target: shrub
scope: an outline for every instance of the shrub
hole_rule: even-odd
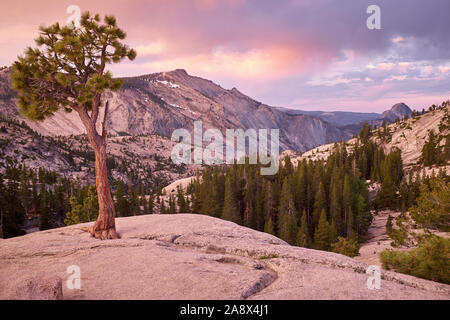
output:
[[[331,249],[333,252],[345,255],[351,257],[357,256],[359,254],[359,250],[360,246],[357,240],[353,237],[352,237],[348,240],[342,237],[338,237],[338,241],[335,243],[331,244]]]
[[[410,246],[411,242],[409,238],[410,232],[410,225],[411,221],[406,214],[402,214],[395,219],[396,228],[392,228],[392,218],[389,222],[389,217],[386,227],[387,231],[387,235],[392,239],[391,246],[396,247],[404,245]],[[388,231],[389,226],[388,223],[391,222],[390,229],[392,230]]]
[[[392,269],[398,272],[434,281],[450,284],[450,239],[447,239],[432,235],[420,239],[418,247],[408,252],[393,251],[389,249],[383,250],[380,254],[380,258],[383,268],[388,269],[386,270]]]
[[[422,227],[436,229],[448,232],[450,231],[450,183],[441,178],[435,178],[430,180],[430,186],[423,184],[420,189],[420,195],[417,200],[417,204],[410,208],[411,215],[416,222]]]

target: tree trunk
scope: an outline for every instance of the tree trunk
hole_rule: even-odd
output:
[[[118,237],[115,227],[115,210],[108,179],[106,161],[107,157],[106,150],[106,143],[102,143],[99,147],[94,147],[95,153],[95,163],[96,183],[99,205],[99,215],[96,221],[89,231],[96,238],[103,239],[117,239]]]
[[[82,107],[76,109],[85,127],[89,141],[95,152],[95,165],[96,183],[99,205],[99,215],[95,223],[89,230],[92,236],[99,239],[117,239],[118,237],[115,227],[115,210],[108,179],[108,175],[106,162],[107,158],[106,147],[106,136],[107,138],[105,123],[108,110],[108,101],[105,107],[105,111],[102,126],[102,133],[100,136],[97,131],[96,126],[98,111],[98,104],[93,107],[96,113],[89,116],[86,109]]]

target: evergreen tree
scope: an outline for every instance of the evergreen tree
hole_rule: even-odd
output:
[[[429,133],[428,138],[424,145],[423,144],[422,153],[422,160],[425,166],[430,166],[437,163],[440,152],[438,144],[437,138],[433,130],[430,130]]]
[[[326,210],[327,206],[327,202],[324,187],[322,182],[320,182],[317,192],[315,196],[314,206],[313,217],[313,225],[314,229],[317,226],[322,210]]]
[[[99,207],[98,203],[98,199],[96,189],[94,185],[90,185],[89,187],[88,185],[88,194],[84,200],[83,203],[83,208],[81,220],[82,222],[86,222],[95,221],[96,218],[98,214]]]
[[[264,232],[267,233],[274,235],[275,235],[274,223],[273,222],[272,218],[270,217],[266,222],[264,228]]]
[[[302,161],[298,166],[296,184],[296,198],[295,196],[296,202],[296,207],[299,213],[304,211],[302,210],[306,210],[307,206],[307,184],[306,161]]]
[[[128,187],[129,193],[128,192],[129,209],[130,215],[137,216],[135,215],[140,215],[140,209],[138,192],[137,188],[134,188],[131,186]]]
[[[422,228],[435,229],[448,232],[450,231],[450,183],[441,178],[434,178],[429,181],[429,185],[424,183],[420,188],[420,195],[417,199],[417,204],[410,208],[410,213],[413,218]]]
[[[20,178],[20,199],[22,203],[22,205],[26,211],[30,210],[32,203],[32,194],[30,190],[28,175],[28,171],[26,167],[25,162],[22,167]]]
[[[344,228],[347,233],[349,222],[349,216],[351,216],[352,197],[350,185],[350,178],[348,174],[346,174],[344,179],[343,196],[343,203],[342,203],[344,210]]]
[[[154,212],[154,197],[152,194],[149,198],[148,203],[147,209],[148,209],[146,213],[147,214],[153,214]]]
[[[330,226],[329,240],[330,244],[332,244],[338,241],[338,233],[336,225],[333,219],[332,222]]]
[[[25,211],[18,197],[18,186],[15,180],[9,178],[13,178],[9,176],[7,173],[6,177],[8,181],[5,187],[3,179],[0,173],[0,212],[1,234],[2,238],[8,238],[18,236],[25,234],[25,232],[22,228],[25,220]]]
[[[183,189],[179,186],[177,186],[177,202],[179,211],[177,212],[181,213],[185,213],[189,211],[188,210],[185,197],[183,191]]]
[[[315,231],[314,236],[314,245],[316,249],[323,250],[329,250],[330,246],[330,226],[327,220],[325,210],[323,209],[320,216],[319,222]]]
[[[130,204],[128,200],[127,199],[124,188],[124,183],[120,180],[118,180],[116,186],[116,190],[114,194],[115,196],[115,201],[116,211],[119,217],[126,217],[131,215],[130,208]]]
[[[40,198],[40,206],[39,210],[40,222],[40,230],[45,230],[50,229],[50,217],[49,200],[49,196],[45,186],[45,184],[44,183],[41,187]]]
[[[330,215],[335,224],[338,234],[343,234],[343,228],[342,207],[341,209],[342,201],[342,184],[338,180],[339,178],[333,173],[333,180],[331,185],[330,202],[329,200],[330,206]],[[335,169],[336,173],[338,171]]]
[[[311,242],[309,234],[307,221],[306,214],[306,210],[303,210],[303,213],[301,219],[301,223],[296,239],[296,245],[302,247],[309,247]]]
[[[225,193],[223,210],[222,214],[222,218],[239,224],[241,223],[241,219],[237,206],[236,199],[234,193],[234,187],[230,176],[227,176],[225,182]]]
[[[265,200],[267,189],[266,180],[264,179],[260,179],[261,187],[258,187],[257,190],[255,202],[255,211],[256,229],[260,231],[264,231],[265,217],[265,208],[266,198]]]
[[[397,202],[396,189],[393,183],[390,175],[386,175],[381,185],[381,189],[377,195],[376,202],[377,208],[381,209],[382,208],[389,208],[396,209],[397,207]]]
[[[37,180],[35,172],[32,172],[31,180],[32,184],[32,200],[31,204],[34,211],[37,211],[39,206],[39,199],[37,189]]]
[[[83,213],[83,207],[78,201],[76,197],[72,196],[69,200],[71,209],[70,211],[66,213],[66,217],[63,222],[67,225],[71,225],[80,223],[81,217]]]
[[[167,213],[165,205],[165,201],[163,198],[161,201],[160,208],[160,212],[161,214],[165,214]]]
[[[289,243],[294,245],[296,242],[296,237],[298,230],[296,217],[297,217],[296,211],[294,205],[293,196],[290,184],[287,178],[285,178],[283,183],[281,192],[280,197],[280,203],[278,213],[279,217],[278,224],[278,233],[279,237]]]
[[[167,212],[167,213],[172,214],[173,214],[177,213],[176,206],[176,204],[175,199],[173,195],[170,195],[169,198],[169,206]]]
[[[118,27],[114,16],[105,16],[103,23],[99,15],[91,16],[89,12],[85,12],[81,17],[79,27],[73,28],[56,23],[48,27],[40,26],[40,35],[36,40],[37,48],[29,48],[13,64],[11,72],[12,88],[17,91],[17,104],[21,115],[32,121],[39,121],[51,117],[59,110],[70,112],[75,111],[78,115],[85,128],[90,143],[95,152],[97,190],[99,194],[100,204],[99,218],[89,230],[93,236],[103,239],[113,239],[117,238],[114,221],[115,213],[108,180],[106,143],[107,131],[105,126],[108,108],[106,103],[103,121],[98,121],[102,102],[102,96],[105,90],[115,91],[121,87],[123,80],[119,78],[113,78],[112,74],[104,68],[109,64],[117,63],[126,58],[133,60],[136,56],[136,52],[120,42],[126,37],[125,32]],[[102,122],[102,129],[100,134],[95,128],[98,122]]]

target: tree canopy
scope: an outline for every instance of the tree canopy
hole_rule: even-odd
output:
[[[117,27],[116,20],[113,16],[105,16],[103,23],[98,13],[92,17],[89,12],[85,12],[80,19],[80,28],[72,28],[56,23],[48,27],[40,26],[40,36],[35,40],[38,47],[34,48],[28,47],[24,55],[19,57],[13,65],[11,76],[13,89],[18,92],[18,105],[21,115],[31,120],[42,120],[54,114],[59,108],[63,107],[65,111],[70,112],[74,109],[83,107],[92,112],[91,117],[96,123],[101,93],[107,90],[118,90],[122,84],[122,80],[113,78],[111,73],[104,70],[107,64],[119,62],[125,58],[132,60],[136,57],[136,52],[120,42],[126,37],[125,32]]]

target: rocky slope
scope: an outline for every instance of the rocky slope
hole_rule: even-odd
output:
[[[39,134],[25,124],[0,117],[0,173],[4,173],[6,167],[24,164],[29,168],[35,168],[43,167],[49,170],[55,171],[62,176],[78,179],[91,184],[95,183],[95,171],[94,154],[87,139],[86,135],[56,136],[44,136]],[[111,178],[127,182],[131,175],[135,175],[148,186],[166,185],[177,179],[193,175],[199,165],[175,165],[170,158],[172,148],[175,143],[164,137],[152,134],[138,136],[118,135],[110,136],[108,140],[108,151],[109,155],[108,166],[111,171]]]
[[[84,225],[78,225],[35,233],[20,237],[0,241],[0,299],[54,298],[73,299],[450,299],[450,286],[382,270],[380,290],[368,290],[367,283],[366,264],[338,254],[290,246],[276,237],[239,226],[233,223],[202,215],[180,214],[176,215],[149,215],[116,219],[121,239],[102,242],[94,239],[79,229]],[[66,285],[69,275],[66,271],[72,264],[80,267],[81,289],[69,289]]]
[[[408,242],[404,245],[393,247],[391,244],[394,240],[388,236],[386,230],[386,225],[389,215],[393,218],[392,222],[394,229],[397,228],[395,220],[401,215],[401,212],[388,209],[384,210],[378,211],[372,211],[373,217],[372,223],[368,231],[364,236],[365,241],[361,245],[358,256],[353,258],[357,260],[372,265],[382,266],[379,253],[385,249],[393,249],[396,251],[409,251],[414,248],[417,248],[417,242],[410,237]],[[431,233],[440,237],[446,238],[450,238],[450,233],[436,230],[427,230]],[[415,228],[413,223],[410,225],[410,231],[419,234],[424,233],[424,230]]]
[[[443,120],[445,113],[450,111],[450,105],[445,108],[428,112],[422,115],[395,123],[393,123],[387,126],[390,133],[388,139],[382,140],[377,137],[377,131],[375,131],[371,139],[384,148],[386,153],[390,152],[393,148],[399,148],[402,153],[403,166],[408,170],[418,166],[421,155],[421,151],[425,142],[427,141],[429,131],[432,130],[439,135],[439,126]],[[327,159],[332,149],[334,144],[330,143],[314,148],[300,155],[292,150],[283,152],[284,155],[289,154],[295,163],[302,159]],[[352,138],[346,142],[349,152],[357,139]],[[450,168],[448,164],[445,168],[450,174]],[[448,131],[440,133],[443,135],[448,134]],[[432,168],[424,168],[429,172]],[[441,143],[446,143],[443,139]]]

